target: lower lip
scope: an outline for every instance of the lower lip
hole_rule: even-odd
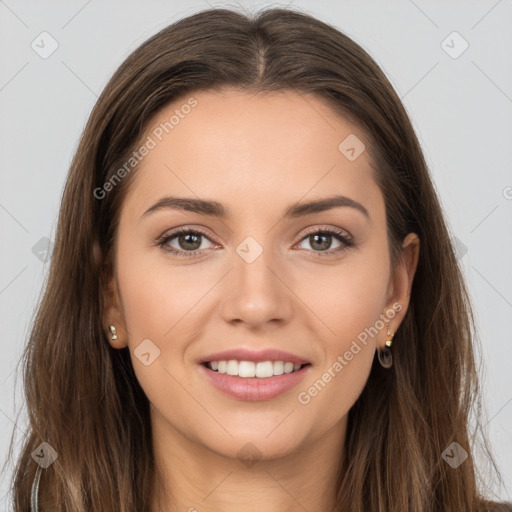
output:
[[[201,364],[200,370],[210,381],[219,390],[230,396],[241,400],[252,401],[260,401],[269,400],[276,397],[292,388],[302,381],[310,369],[312,365],[307,365],[296,371],[286,374],[264,378],[246,378],[219,373],[208,368]]]

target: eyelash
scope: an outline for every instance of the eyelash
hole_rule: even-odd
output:
[[[338,248],[325,251],[313,251],[317,257],[329,256],[337,253],[341,253],[351,247],[355,245],[351,238],[346,236],[343,230],[314,228],[307,231],[299,242],[301,242],[309,236],[316,234],[331,235],[345,245]],[[191,257],[199,254],[204,251],[199,249],[192,251],[177,250],[173,248],[169,248],[165,247],[171,240],[180,235],[187,234],[199,234],[211,241],[207,234],[199,229],[180,228],[175,231],[161,237],[157,241],[157,246],[161,247],[164,251],[179,257]]]

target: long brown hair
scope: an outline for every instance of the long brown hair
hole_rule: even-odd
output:
[[[385,199],[389,245],[393,265],[399,256],[401,240],[411,231],[420,236],[421,248],[409,309],[393,341],[394,365],[387,371],[374,362],[366,387],[350,411],[343,464],[338,479],[338,508],[357,512],[412,511],[418,512],[512,510],[512,506],[493,504],[482,497],[474,460],[473,435],[483,433],[479,419],[479,391],[473,345],[475,328],[468,296],[431,178],[418,141],[403,105],[382,70],[358,44],[335,28],[301,12],[285,9],[269,9],[252,16],[225,9],[206,9],[166,27],[135,50],[113,75],[94,107],[77,148],[64,189],[49,276],[22,361],[29,430],[13,475],[13,499],[15,512],[29,511],[31,487],[38,466],[31,454],[43,441],[54,447],[59,456],[42,474],[39,490],[41,512],[141,512],[149,509],[156,474],[153,455],[148,401],[134,374],[128,349],[116,350],[109,345],[102,323],[102,291],[112,267],[112,250],[121,203],[135,174],[136,167],[106,193],[99,194],[139,144],[150,119],[167,103],[198,91],[232,87],[253,92],[286,90],[314,94],[328,102],[337,113],[365,130],[367,146],[378,170],[376,178]],[[454,441],[470,455],[458,468],[451,468],[441,454]],[[469,433],[471,412],[476,412],[475,433]],[[487,460],[493,461],[482,435]]]

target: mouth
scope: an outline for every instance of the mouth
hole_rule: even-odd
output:
[[[273,399],[297,386],[306,376],[310,372],[312,367],[311,363],[293,363],[289,361],[261,361],[257,362],[241,360],[219,360],[202,362],[198,366],[200,372],[213,387],[229,397],[244,401],[264,401]]]

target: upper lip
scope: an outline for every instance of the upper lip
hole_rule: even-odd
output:
[[[270,348],[256,351],[243,348],[237,348],[229,350],[214,353],[200,359],[199,363],[202,364],[207,362],[228,360],[247,361],[257,362],[272,361],[278,361],[291,362],[295,364],[305,364],[309,362],[301,357],[285,351]]]

